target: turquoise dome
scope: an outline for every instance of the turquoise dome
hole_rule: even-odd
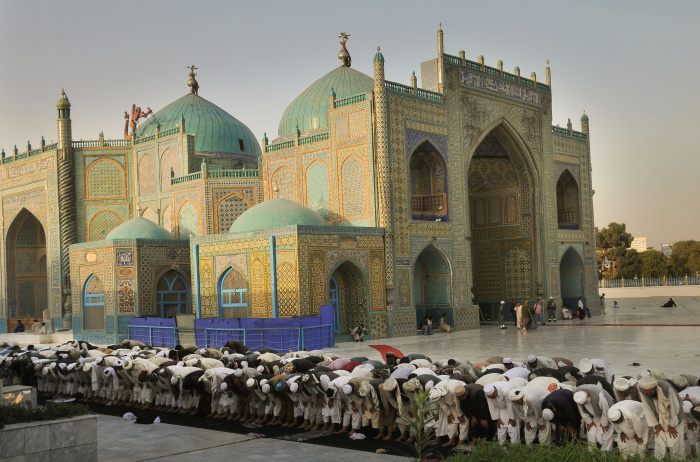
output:
[[[164,239],[174,239],[171,233],[164,228],[143,217],[137,216],[118,226],[108,233],[105,240],[122,240],[145,239],[161,240]]]
[[[285,110],[278,128],[278,136],[283,137],[296,135],[297,125],[302,133],[328,129],[329,96],[332,90],[336,92],[336,100],[356,94],[372,91],[374,87],[374,80],[365,74],[345,66],[340,66],[319,79],[302,92]]]
[[[584,111],[583,115],[582,115],[580,120],[583,122],[583,121],[587,121],[589,120],[588,116],[587,116]]]
[[[194,93],[189,93],[170,104],[148,118],[137,130],[137,137],[154,135],[158,123],[160,123],[160,132],[175,128],[184,116],[186,133],[195,135],[195,149],[197,153],[225,154],[243,158],[259,158],[261,153],[260,145],[249,128],[244,124],[219,107]]]
[[[234,234],[273,229],[284,228],[296,225],[315,226],[326,226],[324,219],[315,211],[298,203],[282,198],[275,198],[270,200],[263,202],[250,208],[243,213],[235,220],[230,229],[229,233]]]

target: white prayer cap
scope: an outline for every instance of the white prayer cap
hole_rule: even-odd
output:
[[[656,387],[658,383],[657,381],[654,377],[648,376],[644,377],[642,377],[639,381],[639,386],[640,388],[648,390],[656,388]]]
[[[184,367],[184,362],[182,361],[178,361],[177,366],[182,367]]]
[[[267,394],[268,393],[270,392],[270,387],[269,383],[266,383],[262,385],[261,390],[262,392]]]
[[[586,358],[582,358],[579,363],[578,367],[580,371],[580,372],[585,374],[589,372],[593,369],[593,365],[590,359]]]
[[[248,362],[246,361],[241,361],[241,367],[243,368],[247,368],[248,366]]]
[[[253,388],[255,385],[255,380],[251,378],[247,380],[246,385],[249,388]]]
[[[425,390],[431,390],[434,386],[434,382],[435,381],[431,380],[427,382],[424,387]]]
[[[264,372],[264,367],[261,365],[256,368],[259,372],[263,373],[261,372]]]
[[[534,355],[529,355],[527,359],[528,362],[536,362],[537,360],[536,356]]]
[[[640,373],[640,378],[649,377],[651,376],[651,372],[649,370],[645,370]]]
[[[243,371],[242,369],[235,369],[234,372],[234,374],[236,377],[240,377],[242,375]]]
[[[630,386],[628,380],[624,378],[617,378],[613,383],[614,389],[621,392],[626,391],[628,390]]]
[[[393,378],[388,378],[383,384],[383,386],[384,390],[388,391],[392,391],[396,389],[397,385],[397,381]]]
[[[101,356],[99,357],[95,360],[95,363],[99,365],[100,364],[103,362],[103,357]]]
[[[222,382],[220,386],[220,388],[222,391],[226,391],[228,387],[228,386],[226,382]]]
[[[504,358],[503,361],[504,366],[506,364],[512,364],[512,359],[510,358]]]
[[[683,389],[688,388],[689,384],[686,378],[682,376],[674,376],[671,380],[678,388]]]
[[[320,377],[320,382],[323,388],[326,389],[327,389],[331,381],[329,376],[328,375],[324,375]]]
[[[88,372],[90,371],[92,367],[92,363],[85,363],[83,366],[83,370],[84,372]]]
[[[491,395],[496,391],[495,387],[491,384],[487,384],[484,388],[484,392],[487,396]]]
[[[588,394],[583,391],[579,391],[575,393],[573,397],[575,402],[581,405],[585,404],[588,398]]]
[[[500,304],[503,305],[505,304],[505,301],[501,301]]]
[[[688,400],[684,400],[682,404],[684,413],[686,414],[690,414],[693,407],[693,403],[692,402]]]
[[[636,378],[631,378],[629,379],[628,380],[629,386],[632,387],[636,386],[638,382]]]
[[[608,414],[608,419],[613,422],[616,422],[621,419],[622,415],[621,411],[618,407],[614,407],[609,409]]]
[[[554,414],[552,410],[548,409],[544,409],[542,412],[542,414],[543,418],[547,421],[551,421],[554,417]]]
[[[171,377],[171,383],[172,385],[176,385],[177,384],[179,380],[178,376],[175,375]]]
[[[298,383],[294,382],[290,384],[289,389],[292,393],[296,393],[298,391],[298,387],[299,387]]]
[[[352,388],[349,384],[345,384],[344,386],[343,384],[342,391],[347,395],[348,395],[352,392]]]
[[[509,399],[512,401],[517,401],[524,397],[524,394],[522,390],[518,389],[514,389],[509,392]]]
[[[76,367],[76,363],[72,363],[67,366],[67,368],[70,372],[71,371]]]
[[[260,387],[261,386],[265,385],[268,381],[267,379],[261,379],[259,383],[260,383]]]
[[[550,299],[553,299],[552,295],[551,297],[550,295]]]

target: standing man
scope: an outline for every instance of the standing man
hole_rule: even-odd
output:
[[[550,298],[547,304],[548,322],[552,322],[552,321],[556,323],[556,304],[552,296]]]
[[[685,457],[684,427],[685,418],[680,396],[670,384],[663,380],[658,380],[651,376],[641,378],[638,384],[639,392],[648,426],[654,428],[655,438],[655,449],[654,454],[656,458],[661,459],[665,457],[667,450],[671,452],[672,456],[681,459]]]
[[[522,306],[520,302],[517,302],[515,309],[516,319],[516,325],[518,329],[522,329],[523,328],[522,319]]]
[[[509,394],[513,387],[508,382],[502,381],[498,381],[484,386],[484,392],[487,398],[491,418],[496,421],[498,441],[499,439],[499,445],[505,444],[507,435],[510,439],[511,444],[520,444],[520,419],[513,407],[512,401],[509,398]]]
[[[603,315],[604,314],[606,314],[605,294],[606,293],[603,293],[600,298],[600,302]]]
[[[498,309],[498,316],[500,327],[500,329],[506,329],[506,327],[504,321],[504,309],[505,301],[501,301],[500,305]]]
[[[534,308],[535,318],[535,324],[539,323],[539,324],[543,325],[547,324],[544,322],[543,313],[543,306],[542,302],[539,298],[535,304]]]
[[[645,417],[643,406],[641,402],[630,400],[623,400],[611,406],[608,412],[608,418],[619,435],[618,448],[624,459],[631,457],[637,456],[642,459],[647,448],[650,432]]]

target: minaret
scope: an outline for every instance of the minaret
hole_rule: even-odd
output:
[[[441,28],[441,23],[439,23],[439,28],[437,32],[438,55],[437,68],[438,88],[438,92],[444,94],[445,90],[445,86],[444,53],[443,31]]]
[[[70,305],[71,296],[69,248],[77,239],[76,202],[75,195],[75,170],[73,154],[70,112],[71,105],[64,91],[62,91],[61,98],[57,103],[58,117],[57,125],[58,131],[57,161],[59,200],[59,210],[61,253],[61,270],[62,276],[61,283],[63,296],[62,301],[62,311],[61,316],[72,316]],[[53,318],[60,313],[52,313]]]
[[[385,79],[384,58],[378,46],[374,59],[374,79],[375,129],[375,161],[377,202],[377,222],[376,226],[385,228],[385,264],[387,289],[393,289],[394,282],[393,277],[393,229],[391,219],[391,177],[389,157],[388,124],[388,105]],[[393,298],[387,294],[387,309],[393,309],[388,306],[393,303]]]
[[[580,120],[581,122],[581,128],[583,133],[587,135],[588,138],[589,134],[589,119],[584,110]]]

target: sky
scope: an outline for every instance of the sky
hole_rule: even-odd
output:
[[[524,77],[534,71],[543,82],[548,59],[552,75],[553,123],[565,126],[569,117],[577,131],[583,109],[589,117],[593,173],[595,224],[600,228],[611,222],[625,223],[634,236],[646,236],[648,245],[659,250],[661,243],[700,238],[700,156],[694,128],[700,96],[695,88],[700,76],[700,1],[598,1],[577,2],[527,1],[330,1],[144,1],[96,2],[65,0],[59,2],[43,0],[15,2],[0,0],[0,62],[3,68],[0,81],[0,146],[9,154],[15,145],[25,151],[28,139],[36,148],[44,134],[47,144],[56,139],[56,102],[64,88],[70,100],[74,139],[96,139],[102,130],[108,140],[123,138],[124,114],[133,104],[156,111],[187,93],[188,65],[198,66],[199,95],[213,102],[246,124],[260,140],[265,132],[273,140],[284,108],[311,83],[339,65],[337,35],[344,30],[351,35],[348,45],[355,69],[372,76],[372,57],[381,45],[388,80],[408,84],[412,70],[420,77],[420,62],[437,57],[436,30],[442,22],[446,53],[456,55],[464,49],[468,60],[482,55],[491,67],[501,58],[507,71],[519,66]]]

